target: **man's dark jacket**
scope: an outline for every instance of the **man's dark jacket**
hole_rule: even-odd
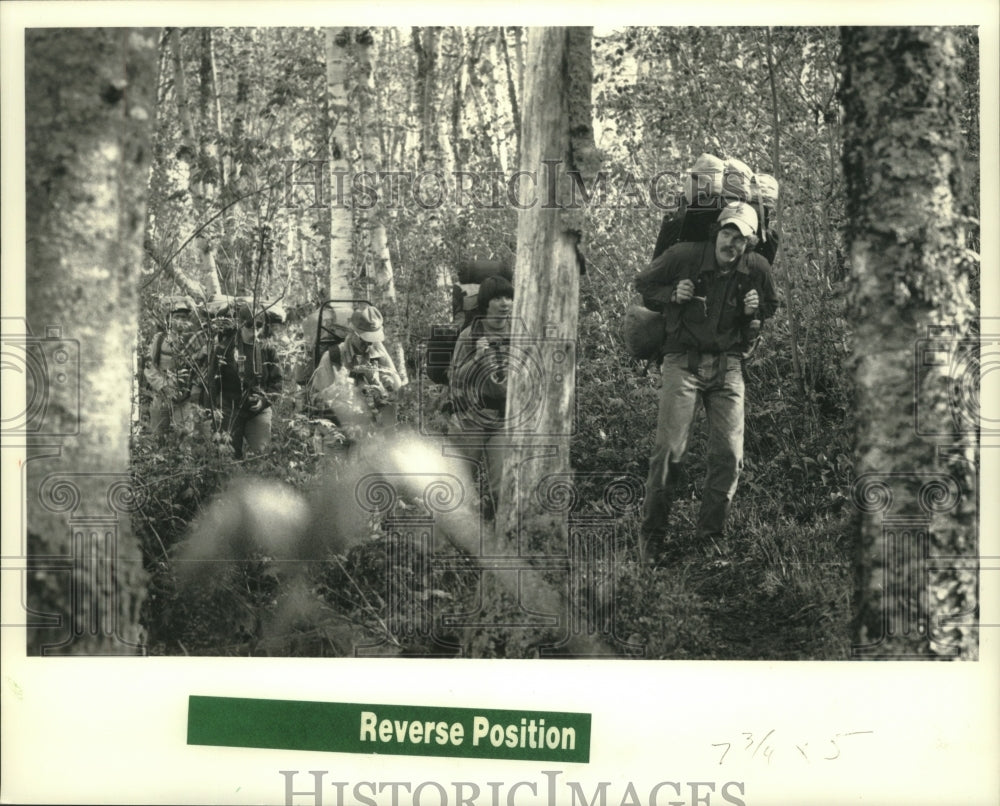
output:
[[[662,353],[682,353],[697,350],[703,353],[738,353],[746,349],[754,334],[753,321],[759,322],[772,316],[779,302],[767,260],[755,252],[744,254],[733,269],[723,272],[716,267],[714,242],[678,242],[652,261],[648,268],[637,276],[635,285],[646,307],[664,314],[666,332]],[[684,279],[690,279],[695,285],[695,297],[684,304],[678,304],[670,301],[677,284]],[[752,289],[756,289],[760,305],[752,316],[744,315],[743,298]]]

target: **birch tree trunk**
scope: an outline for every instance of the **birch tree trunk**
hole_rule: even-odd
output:
[[[925,28],[846,28],[841,30],[843,84],[840,92],[846,120],[843,161],[847,190],[848,243],[851,267],[850,311],[855,349],[852,365],[857,391],[856,480],[854,494],[860,536],[857,572],[856,655],[885,658],[977,656],[977,574],[976,493],[979,372],[973,302],[968,293],[968,273],[975,256],[965,251],[963,225],[958,213],[962,198],[959,59],[955,33],[949,29]]]
[[[140,499],[129,478],[129,424],[133,350],[137,328],[136,280],[142,263],[150,126],[154,113],[158,31],[154,29],[52,29],[28,29],[25,40],[26,85],[31,96],[26,108],[26,293],[29,363],[38,369],[37,383],[29,386],[28,433],[32,434],[26,469],[28,544],[31,566],[28,601],[37,627],[27,630],[30,654],[133,654],[142,652],[139,619],[145,580],[139,549],[131,534],[129,516]]]
[[[475,126],[464,133],[470,144],[472,154],[476,154],[477,144],[487,153],[493,156],[494,165],[499,165],[500,160],[496,135],[495,118],[495,109],[491,107],[485,95],[483,74],[491,72],[489,67],[484,68],[484,48],[488,48],[488,41],[481,28],[473,28],[471,36],[464,36],[466,81],[463,94],[463,113],[467,108],[470,99],[475,113]]]
[[[517,96],[523,98],[524,94],[525,61],[524,54],[524,28],[520,26],[513,26],[512,30],[514,38],[516,65],[515,74],[517,77]]]
[[[206,207],[202,145],[192,118],[185,74],[183,51],[182,28],[174,28],[171,37],[175,88],[175,95],[181,127],[183,143],[180,153],[181,159],[187,163],[189,174],[189,189],[196,224],[205,217]],[[215,257],[215,247],[204,231],[194,241],[203,278],[211,295],[222,293]]]
[[[221,97],[215,53],[215,40],[211,29],[206,28],[202,30],[201,79],[203,114],[203,125],[202,134],[206,156],[213,166],[215,185],[211,197],[218,203],[221,190],[227,186],[228,179],[225,161],[220,154],[218,144],[224,142],[224,134]],[[225,242],[236,232],[235,216],[236,207],[231,207],[223,215],[220,222],[221,237]]]
[[[207,217],[218,202],[219,192],[224,183],[224,171],[219,157],[216,133],[219,120],[216,104],[217,98],[211,28],[202,28],[200,34],[198,142],[199,166],[202,193],[200,215]],[[219,223],[210,225],[208,232],[212,233],[200,239],[203,265],[213,293],[221,293],[221,288],[216,256],[218,238],[221,234],[224,218]]]
[[[348,135],[348,97],[350,28],[325,28],[328,108],[329,112],[328,131],[330,166],[330,196],[329,273],[328,297],[334,299],[349,299],[353,296],[350,279],[354,270],[354,220],[351,207],[351,185],[353,174],[350,164],[350,151]],[[349,305],[342,310],[349,314]]]
[[[453,176],[454,168],[453,156],[446,132],[447,127],[440,125],[441,112],[445,109],[443,88],[445,83],[440,76],[443,50],[442,39],[442,29],[438,27],[429,27],[421,29],[412,29],[411,40],[417,59],[417,92],[419,99],[419,146],[418,173],[424,175],[436,172],[443,177]],[[441,218],[438,208],[427,211],[428,237],[439,249],[442,245]],[[435,283],[444,295],[450,295],[453,280],[449,266],[442,263],[436,267]]]
[[[468,51],[467,35],[463,28],[452,27],[448,38],[447,47],[442,46],[442,62],[449,62],[447,74],[451,76],[451,102],[449,110],[449,127],[440,127],[443,165],[450,175],[468,163],[470,136],[466,120],[465,108],[468,85],[465,63]]]
[[[485,44],[485,60],[481,72],[481,88],[486,101],[486,107],[488,111],[488,129],[498,166],[505,176],[508,170],[507,137],[509,125],[504,94],[498,90],[499,77],[498,72],[499,59],[497,43],[497,39],[502,37],[502,29],[491,30]]]
[[[374,41],[370,29],[360,29],[354,38],[356,58],[359,135],[362,168],[366,172],[376,174],[383,167],[377,121],[374,112],[375,97],[372,52]],[[380,198],[367,213],[367,238],[372,278],[375,282],[375,296],[382,302],[395,302],[396,294],[393,269],[384,220],[385,212]]]
[[[162,272],[182,289],[184,293],[197,300],[205,296],[204,287],[196,278],[189,276],[173,252],[181,241],[181,234],[175,233],[173,238],[167,239],[161,237],[157,245],[147,242],[145,255],[155,267],[155,271]],[[155,109],[157,123],[152,124],[152,131],[157,133],[159,117],[164,114],[174,114],[173,109],[175,83],[173,77],[173,51],[171,44],[173,37],[172,29],[165,29],[160,36],[158,51],[157,83]],[[149,179],[150,192],[146,208],[147,221],[145,231],[151,233],[155,222],[161,221],[159,206],[170,193],[180,189],[178,179],[167,179],[165,160],[154,160]],[[155,134],[150,137],[155,151],[158,147]]]
[[[423,28],[413,28],[411,32],[411,42],[417,58],[416,93],[418,97],[419,143],[418,170],[427,170],[429,166],[437,167],[440,162],[441,143],[439,138],[436,112],[437,102],[438,65],[440,60],[441,36],[441,28],[432,26]]]

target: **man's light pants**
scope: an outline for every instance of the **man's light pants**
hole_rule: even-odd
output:
[[[664,357],[661,368],[662,378],[656,435],[650,461],[640,538],[640,557],[650,560],[665,543],[671,503],[676,493],[678,471],[687,448],[698,400],[703,400],[708,423],[707,470],[696,531],[697,538],[701,539],[721,534],[742,467],[744,423],[744,383],[739,355],[703,354],[697,364],[697,372],[690,371],[688,354],[670,354]]]

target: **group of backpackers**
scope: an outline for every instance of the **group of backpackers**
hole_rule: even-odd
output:
[[[169,438],[171,427],[180,437],[207,436],[211,429],[228,434],[236,460],[244,458],[245,446],[258,453],[264,451],[270,442],[272,406],[282,390],[282,373],[275,349],[264,336],[270,321],[281,316],[274,307],[260,306],[256,313],[251,300],[220,298],[199,306],[187,297],[168,298],[166,328],[153,336],[142,373],[152,391],[150,403],[150,431],[162,441]]]
[[[243,459],[247,449],[257,454],[266,450],[271,440],[273,405],[282,393],[283,375],[276,349],[267,337],[272,322],[285,318],[279,306],[238,298],[223,298],[198,306],[189,297],[169,298],[166,328],[153,336],[142,373],[151,390],[149,430],[162,441],[168,438],[172,428],[180,437],[207,436],[211,425],[220,433],[228,434],[235,459]],[[368,305],[353,311],[347,327],[327,327],[316,340],[317,317],[312,317],[305,323],[307,353],[295,373],[301,390],[296,400],[307,414],[330,422],[348,445],[374,428],[395,424],[394,393],[401,387],[401,379],[385,347],[382,316],[376,307]],[[334,309],[321,309],[326,325],[335,319]]]
[[[484,495],[490,503],[498,488],[503,459],[508,350],[513,299],[512,265],[499,261],[472,261],[461,264],[453,301],[455,315],[461,319],[461,325],[431,339],[425,368],[431,381],[449,386],[448,406],[452,425],[450,435],[458,438],[454,447],[482,466],[486,487]],[[307,361],[297,374],[303,410],[329,426],[321,429],[321,451],[337,446],[350,448],[359,438],[394,428],[396,421],[395,396],[403,382],[385,346],[382,317],[378,309],[367,303],[351,312],[347,328],[339,323],[336,309],[327,303],[304,321]]]
[[[743,162],[702,155],[692,168],[679,211],[664,218],[649,266],[634,279],[644,305],[638,318],[627,320],[626,343],[634,355],[660,364],[662,380],[653,450],[650,457],[639,543],[640,557],[654,565],[666,560],[678,544],[668,539],[668,519],[698,402],[704,405],[708,423],[707,470],[695,533],[703,546],[721,548],[723,528],[743,464],[744,395],[743,362],[757,341],[761,325],[779,306],[769,267],[779,244],[772,219],[778,187],[772,176],[754,174]],[[512,265],[502,261],[470,261],[460,265],[453,309],[460,327],[435,330],[428,344],[425,366],[429,379],[448,386],[447,406],[456,447],[481,467],[486,511],[494,509],[507,442],[505,416],[514,289]],[[245,441],[256,452],[266,446],[270,433],[270,407],[281,388],[281,373],[273,348],[259,337],[264,320],[241,308],[238,313],[239,327],[218,339],[212,348],[195,346],[199,328],[191,325],[191,312],[175,309],[167,333],[157,337],[146,376],[155,390],[150,426],[158,432],[169,417],[189,431],[198,393],[220,414],[239,458]],[[301,408],[315,419],[329,423],[342,446],[396,424],[394,399],[403,382],[385,346],[382,315],[373,305],[353,305],[348,325],[340,324],[336,309],[325,304],[303,324],[307,357],[297,376]],[[640,351],[628,325],[637,320],[645,331]],[[186,365],[177,358],[185,354],[204,356]]]

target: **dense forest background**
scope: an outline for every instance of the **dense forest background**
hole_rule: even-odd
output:
[[[480,593],[474,573],[432,567],[419,552],[392,552],[383,538],[333,548],[292,586],[268,550],[244,545],[212,582],[194,589],[178,584],[175,556],[194,520],[234,476],[264,477],[304,491],[338,483],[346,469],[322,463],[315,449],[316,423],[294,405],[294,369],[303,348],[302,320],[328,297],[372,299],[385,315],[389,344],[410,382],[400,399],[400,421],[426,432],[444,427],[434,417],[442,391],[423,374],[423,345],[435,324],[451,324],[451,289],[461,260],[514,258],[519,210],[507,194],[526,128],[526,30],[518,27],[415,28],[171,28],[159,33],[132,410],[131,474],[142,499],[132,517],[148,582],[138,618],[150,653],[232,655],[463,654],[518,657],[537,653],[538,636],[502,642],[447,631],[440,615],[470,611]],[[570,452],[580,515],[607,516],[601,498],[611,482],[644,478],[655,425],[658,372],[629,357],[621,339],[622,316],[634,297],[632,277],[649,263],[663,216],[672,212],[681,175],[702,152],[738,159],[778,179],[780,248],[772,269],[783,301],[747,371],[746,457],[730,525],[736,561],[706,564],[696,546],[675,569],[645,569],[635,564],[636,500],[620,506],[604,525],[617,552],[584,591],[569,591],[574,606],[584,601],[611,653],[659,658],[837,659],[850,657],[857,548],[855,439],[858,434],[845,177],[842,36],[836,28],[601,28],[593,37],[593,130],[608,190],[584,204],[577,340],[576,419]],[[218,439],[156,441],[144,429],[149,392],[141,382],[141,356],[178,293],[200,300],[224,293],[280,301],[287,315],[271,334],[284,363],[287,393],[276,406],[272,450],[238,464]],[[978,40],[974,29],[951,29],[954,118],[961,134],[957,205],[946,213],[961,221],[967,252],[955,266],[978,300],[979,94]],[[687,462],[690,472],[674,515],[678,530],[691,532],[704,463],[704,417],[696,425]],[[938,591],[949,613],[967,616],[973,608],[966,579]],[[946,625],[929,647],[967,641],[967,621]],[[403,591],[414,606],[406,619],[394,618],[387,600]],[[346,204],[332,199],[342,179]],[[41,589],[38,606],[57,593]]]

